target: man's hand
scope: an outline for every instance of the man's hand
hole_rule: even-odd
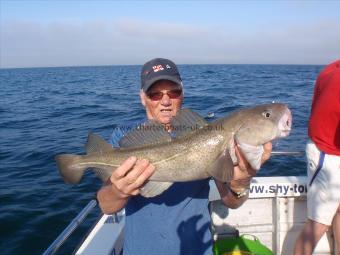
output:
[[[215,181],[217,187],[221,196],[222,201],[227,207],[235,209],[241,206],[248,198],[248,194],[240,197],[236,197],[233,193],[237,192],[241,192],[245,190],[249,189],[250,184],[252,177],[256,175],[256,171],[250,167],[249,163],[246,160],[237,146],[235,146],[235,152],[238,162],[238,163],[234,168],[234,175],[233,180],[226,184],[216,180]],[[270,158],[272,147],[271,142],[264,144],[263,149],[264,147],[264,152],[262,156],[261,162],[262,164]]]
[[[144,183],[155,172],[155,168],[149,161],[145,160],[139,160],[135,157],[131,157],[126,160],[116,169],[114,171],[111,176],[108,180],[106,185],[101,188],[97,193],[97,198],[99,202],[99,205],[104,213],[109,214],[116,212],[120,210],[124,207],[128,200],[130,196],[137,195],[140,193],[140,188]]]
[[[128,197],[134,195],[138,195],[140,192],[140,188],[144,183],[154,172],[155,168],[149,161],[145,159],[139,160],[135,157],[130,157],[121,164],[112,174],[110,178],[111,185],[113,190],[122,198]]]

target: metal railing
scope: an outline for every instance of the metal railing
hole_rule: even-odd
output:
[[[304,155],[305,153],[305,151],[272,151],[271,154],[273,156],[279,155],[286,156],[295,156]]]
[[[79,226],[84,220],[91,211],[92,209],[96,207],[97,203],[97,201],[93,199],[88,203],[85,207],[72,221],[64,230],[44,252],[43,255],[51,255],[56,253],[57,251],[61,246],[68,238]]]

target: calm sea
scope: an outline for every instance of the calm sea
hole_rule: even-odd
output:
[[[107,139],[115,126],[136,122],[144,117],[144,111],[139,101],[139,78],[140,66],[109,66],[105,67],[79,67],[16,69],[0,69],[1,98],[0,109],[0,254],[41,254],[57,236],[89,201],[101,184],[91,173],[87,174],[80,185],[74,186],[64,184],[57,171],[54,159],[55,154],[66,152],[84,153],[84,146],[89,130],[97,133]],[[322,66],[280,65],[181,65],[180,69],[185,87],[185,99],[184,106],[193,109],[204,116],[214,112],[215,118],[226,115],[233,110],[248,106],[275,101],[288,104],[293,114],[293,131],[289,137],[274,143],[274,150],[303,150],[307,138],[306,129],[314,83]],[[272,158],[258,173],[262,176],[285,175],[304,175],[306,171],[304,156],[277,157]],[[62,248],[60,254],[70,254],[99,215],[98,207]]]

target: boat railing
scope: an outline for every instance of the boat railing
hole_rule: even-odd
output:
[[[55,254],[58,250],[69,237],[80,225],[85,219],[90,212],[97,206],[97,201],[93,199],[85,206],[82,210],[71,222],[63,231],[44,252],[43,255],[50,255]]]

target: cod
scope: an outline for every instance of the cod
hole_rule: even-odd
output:
[[[231,181],[233,177],[234,166],[237,162],[234,149],[234,141],[253,169],[258,170],[261,165],[261,159],[263,152],[263,144],[288,135],[292,125],[292,115],[286,104],[272,103],[242,109],[234,112],[225,117],[209,123],[196,113],[188,109],[181,109],[171,122],[171,134],[163,125],[152,122],[142,124],[126,134],[119,142],[120,148],[114,148],[108,143],[97,135],[89,134],[86,146],[86,155],[61,154],[56,156],[56,160],[59,171],[65,182],[73,184],[79,183],[86,169],[91,168],[101,180],[106,181],[120,164],[130,156],[135,156],[140,159],[148,159],[156,168],[154,173],[141,189],[141,196],[152,197],[160,194],[175,182],[184,182],[203,179],[211,177],[223,182]]]

